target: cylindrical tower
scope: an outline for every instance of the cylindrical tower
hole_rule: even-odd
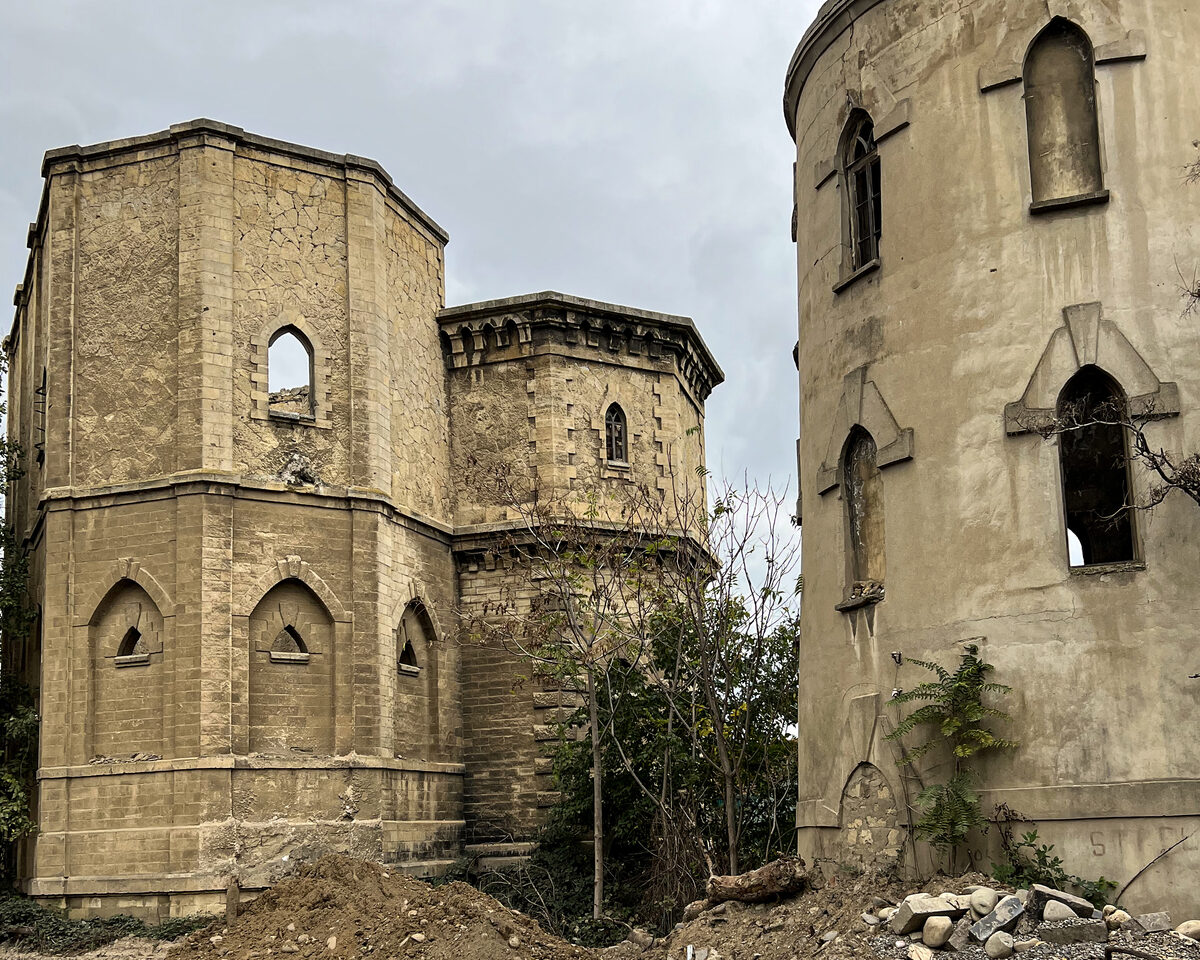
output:
[[[800,851],[881,864],[898,859],[924,870],[931,860],[905,841],[918,782],[899,773],[897,748],[883,738],[899,717],[890,692],[925,679],[912,656],[955,664],[962,641],[973,637],[1013,692],[1005,701],[1020,748],[980,764],[984,811],[1003,800],[1033,822],[1076,874],[1128,880],[1159,852],[1200,826],[1200,679],[1195,636],[1200,507],[1178,493],[1148,512],[1122,510],[1153,483],[1143,466],[1129,459],[1121,430],[1045,440],[1038,432],[1067,402],[1115,399],[1134,412],[1155,412],[1148,439],[1177,454],[1200,449],[1200,335],[1181,290],[1200,260],[1200,186],[1185,183],[1200,127],[1194,64],[1199,21],[1174,0],[1057,0],[1037,5],[978,0],[951,8],[933,0],[829,0],[801,41],[788,71],[784,114],[797,145],[794,190],[799,294],[800,466],[805,582],[800,689]],[[1136,880],[1123,899],[1133,905],[1182,905],[1200,870],[1199,835]],[[933,761],[918,772],[926,783],[943,775]],[[986,870],[989,850],[972,853]]]

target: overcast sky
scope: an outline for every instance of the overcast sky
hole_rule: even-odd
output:
[[[36,215],[44,150],[147,133],[204,115],[263,135],[377,159],[410,197],[447,230],[447,303],[455,304],[549,289],[693,317],[728,378],[708,402],[708,461],[715,473],[793,481],[797,386],[790,353],[796,335],[794,248],[789,239],[792,147],[779,106],[788,59],[816,10],[817,0],[401,0],[393,2],[164,2],[80,2],[0,0],[0,282],[6,298],[24,274],[26,226]]]

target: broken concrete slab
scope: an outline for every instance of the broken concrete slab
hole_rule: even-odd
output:
[[[1027,902],[1028,908],[1033,916],[1041,918],[1045,903],[1053,901],[1066,905],[1078,916],[1084,918],[1092,918],[1095,908],[1091,902],[1080,897],[1040,884],[1033,884],[1030,888],[1030,892]]]
[[[1103,919],[1089,919],[1072,920],[1054,924],[1043,924],[1038,930],[1039,937],[1046,943],[1061,945],[1080,943],[1093,943],[1107,941],[1108,929]]]
[[[966,911],[944,898],[927,896],[923,898],[910,898],[905,900],[890,920],[892,931],[898,935],[905,935],[921,929],[928,918],[936,916],[958,918]]]
[[[1000,900],[993,910],[973,925],[970,931],[972,938],[981,943],[986,943],[991,936],[998,932],[1007,931],[1014,927],[1026,909],[1016,896],[1010,895]]]

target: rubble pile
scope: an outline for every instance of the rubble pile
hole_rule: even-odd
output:
[[[878,931],[871,946],[879,957],[931,960],[940,952],[1002,960],[1021,953],[1023,959],[1102,957],[1106,945],[1131,947],[1157,957],[1200,958],[1200,921],[1192,920],[1173,928],[1166,912],[1149,913],[1136,916],[1111,904],[1098,911],[1088,900],[1036,883],[1011,893],[980,885],[965,886],[960,893],[914,893],[893,904],[877,896],[860,917],[866,925]]]

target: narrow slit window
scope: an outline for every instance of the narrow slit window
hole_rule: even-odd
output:
[[[609,462],[622,463],[628,463],[627,419],[622,409],[618,404],[614,403],[608,408],[605,419],[606,458]]]
[[[851,120],[843,146],[843,181],[847,189],[848,221],[847,237],[850,249],[850,268],[855,271],[878,258],[881,235],[882,207],[881,196],[880,162],[870,117],[861,113]]]
[[[313,380],[313,352],[307,340],[294,327],[285,327],[277,332],[271,339],[268,350],[269,413],[294,418],[313,419],[315,410],[315,392]]]
[[[1121,422],[1126,419],[1126,397],[1118,384],[1096,366],[1084,367],[1070,379],[1059,395],[1057,415],[1061,429],[1058,437],[1063,501],[1066,520],[1066,543],[1070,567],[1081,567],[1135,561],[1136,551],[1127,438]]]

